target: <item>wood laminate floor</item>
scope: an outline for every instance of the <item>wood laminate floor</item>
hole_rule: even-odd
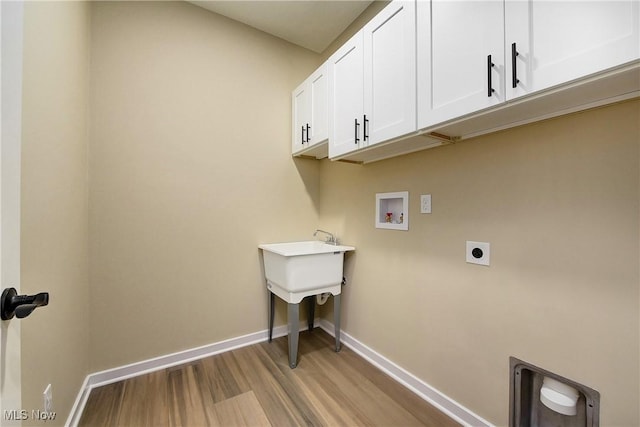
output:
[[[287,337],[276,338],[270,343],[257,344],[94,389],[91,393],[80,421],[80,426],[340,426],[459,426],[454,421],[344,346],[338,354],[333,351],[334,338],[317,328],[312,332],[302,332],[300,336],[298,368],[289,369],[287,353]]]

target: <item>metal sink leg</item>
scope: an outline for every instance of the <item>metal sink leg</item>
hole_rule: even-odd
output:
[[[275,310],[275,295],[271,292],[269,290],[269,319],[268,323],[269,327],[268,336],[268,342],[272,342],[273,329]]]
[[[340,315],[341,307],[341,295],[334,295],[334,327],[335,327],[334,331],[335,339],[335,352],[339,352],[341,347],[340,340],[340,329],[341,313]]]
[[[294,369],[297,365],[298,342],[299,332],[299,304],[292,303],[288,303],[288,321],[289,331],[288,338],[289,366]]]

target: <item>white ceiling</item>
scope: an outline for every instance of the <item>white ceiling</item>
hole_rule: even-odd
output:
[[[318,53],[323,52],[333,40],[345,30],[370,4],[372,0],[292,0],[288,1],[276,0],[186,0],[196,5],[253,27]]]

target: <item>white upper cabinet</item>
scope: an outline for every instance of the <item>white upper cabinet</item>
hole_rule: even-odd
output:
[[[363,141],[368,146],[416,131],[416,64],[415,1],[397,1],[392,3],[372,19],[363,29],[364,45],[364,113],[365,117]]]
[[[329,157],[334,157],[350,152],[359,148],[363,132],[362,124],[364,107],[363,82],[363,45],[362,32],[359,32],[333,54],[329,60],[330,96],[330,128]]]
[[[319,68],[297,88],[292,93],[292,150],[293,154],[307,154],[322,158],[327,156],[326,144],[321,148],[317,146],[328,139],[328,121],[329,95],[327,65],[326,63]]]
[[[534,0],[418,0],[417,11],[418,121],[418,128],[425,128],[470,114],[518,97],[567,83],[636,60],[640,57],[640,3],[636,0],[600,0],[578,1]]]
[[[476,1],[418,0],[417,5],[418,117],[418,127],[422,128],[495,105],[505,100],[504,85],[504,22],[503,3],[499,1]]]
[[[292,120],[293,124],[292,131],[292,151],[294,154],[302,150],[307,142],[307,126],[310,126],[310,90],[306,82],[293,91],[292,96],[293,115]]]
[[[394,0],[330,57],[325,65],[293,92],[293,154],[367,163],[565,114],[638,97],[640,92],[640,0]]]
[[[329,157],[334,158],[364,147],[405,135],[416,130],[415,28],[415,1],[393,1],[375,17],[359,32],[331,56],[329,63],[331,111]]]
[[[636,0],[619,1],[615,0],[575,1],[505,0],[506,25],[505,29],[507,62],[506,61],[507,99],[512,99],[526,94],[558,85],[623,64],[640,58],[640,3]]]
[[[310,136],[308,133],[308,137],[312,145],[324,141],[328,139],[328,133],[329,129],[328,120],[329,97],[328,78],[328,67],[326,63],[310,76],[309,82],[311,93],[311,122],[313,127],[310,131]]]

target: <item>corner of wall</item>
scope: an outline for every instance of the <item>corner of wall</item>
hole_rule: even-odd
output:
[[[22,292],[27,293],[50,292],[49,305],[38,309],[22,322],[21,346],[23,409],[30,411],[43,409],[43,392],[48,384],[52,385],[53,407],[57,414],[54,424],[62,424],[89,369],[88,205],[87,160],[89,33],[89,2],[25,2],[23,116],[21,190],[21,258]]]

